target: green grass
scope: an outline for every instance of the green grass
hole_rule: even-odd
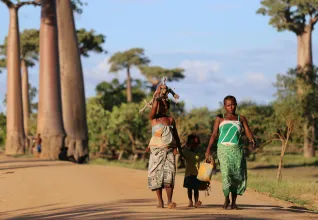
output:
[[[303,166],[318,166],[318,157],[310,158],[305,158],[301,155],[298,155],[288,154],[284,156],[283,164],[284,162],[284,167]],[[262,154],[258,154],[257,156],[256,154],[256,159],[257,160],[248,162],[248,164],[249,168],[253,167],[268,166],[277,167],[280,159],[280,156],[266,155]]]
[[[93,159],[89,161],[90,164],[99,165],[117,166],[122,167],[136,169],[142,170],[146,170],[147,169],[146,164],[147,166],[147,162],[145,161],[137,161],[134,163],[133,163],[130,161],[119,161],[115,160],[111,161],[105,159],[99,158],[95,159]]]
[[[301,179],[297,181],[293,180],[282,180],[278,185],[275,180],[276,179],[250,172],[248,174],[248,187],[257,191],[268,195],[269,196],[303,206],[318,211],[318,182],[313,179],[310,181],[306,180],[301,180]]]

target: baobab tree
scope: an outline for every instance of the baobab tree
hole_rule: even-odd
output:
[[[8,7],[10,16],[9,23],[9,27],[7,47],[7,58],[6,62],[7,70],[7,129],[6,146],[5,153],[8,155],[21,154],[25,152],[25,143],[26,145],[23,118],[22,101],[21,73],[20,56],[20,50],[19,29],[18,14],[18,10],[25,5],[38,5],[38,1],[18,1],[15,3],[9,0],[0,0]]]
[[[263,15],[267,15],[271,17],[269,23],[279,31],[291,31],[297,36],[297,67],[298,83],[297,93],[299,100],[303,103],[304,113],[304,148],[304,157],[313,157],[315,154],[314,143],[316,139],[316,132],[315,130],[317,118],[313,112],[315,112],[317,107],[314,102],[307,100],[314,95],[317,86],[314,79],[315,77],[313,69],[312,46],[312,34],[314,27],[318,20],[318,0],[292,0],[294,1],[286,0],[261,0],[262,7],[256,12]]]
[[[30,89],[29,86],[29,82],[28,67],[33,67],[38,59],[39,45],[38,40],[39,42],[39,30],[33,29],[25,29],[20,35],[20,51],[21,59],[20,57],[21,62],[22,80],[22,92],[23,108],[24,128],[25,134],[29,136],[29,131],[28,127],[30,114],[30,100],[29,93]],[[0,45],[0,55],[6,56],[7,51],[7,46],[8,38],[6,37],[3,45]],[[3,57],[3,64],[2,68],[6,67],[6,61]]]
[[[60,86],[60,72],[59,68],[58,45],[57,23],[56,16],[56,7],[55,0],[41,0],[41,15],[40,38],[40,72],[39,95],[38,118],[38,133],[40,133],[42,138],[42,150],[41,157],[48,159],[58,159],[64,142],[65,134],[63,126]]]
[[[123,52],[118,52],[112,55],[110,59],[109,58],[109,63],[111,66],[109,72],[117,72],[121,70],[126,70],[127,76],[127,80],[126,78],[127,84],[126,88],[127,92],[127,102],[131,102],[132,100],[132,90],[131,79],[131,75],[130,71],[133,66],[139,67],[147,65],[150,61],[144,54],[144,49],[140,48],[133,48]]]
[[[151,84],[151,90],[154,91],[155,91],[157,86],[160,82],[163,76],[166,76],[168,81],[178,81],[184,78],[185,77],[183,73],[184,71],[184,69],[178,68],[170,69],[166,69],[159,66],[143,66],[139,68],[142,74],[146,77],[147,81]]]
[[[80,56],[80,51],[78,45],[78,40],[76,32],[71,0],[56,0],[58,25],[60,65],[61,81],[62,102],[64,127],[66,132],[67,137],[65,143],[67,150],[67,157],[73,157],[76,161],[80,163],[84,162],[87,157],[88,159],[88,135],[86,115],[86,109],[85,94],[83,74],[82,66]]]

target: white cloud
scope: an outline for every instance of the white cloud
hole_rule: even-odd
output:
[[[234,76],[228,76],[224,82],[226,86],[231,87],[238,90],[239,92],[248,94],[249,95],[254,95],[257,93],[266,93],[270,92],[274,89],[273,88],[271,80],[262,73],[258,72],[248,71],[249,72],[245,72],[242,74],[238,74]]]
[[[202,82],[217,78],[215,74],[217,72],[220,70],[220,65],[217,61],[211,60],[211,61],[191,60],[186,60],[181,62],[180,67],[185,69],[186,80],[191,80],[191,82]]]

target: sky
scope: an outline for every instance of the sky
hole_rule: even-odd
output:
[[[82,62],[84,73],[86,97],[95,96],[95,86],[102,81],[109,81],[115,77],[125,80],[125,72],[116,74],[108,72],[109,68],[108,59],[113,53],[136,47],[144,48],[146,54],[151,60],[151,65],[157,65],[167,68],[173,68],[177,67],[185,69],[185,79],[169,84],[186,104],[188,110],[199,107],[218,108],[220,103],[226,95],[235,95],[238,101],[253,101],[260,104],[267,104],[274,100],[275,89],[272,84],[276,81],[276,75],[296,66],[296,36],[290,32],[278,32],[268,24],[269,17],[259,15],[255,13],[260,6],[260,0],[125,0],[85,0],[89,4],[83,8],[83,14],[75,15],[76,27],[81,28],[92,29],[106,36],[106,41],[103,46],[109,54],[91,54],[89,58],[82,58]],[[40,27],[40,9],[32,6],[27,6],[20,9],[20,30]],[[9,20],[8,10],[4,4],[0,4],[0,44],[7,34]],[[6,71],[0,75],[0,112],[5,110],[2,101],[6,92]],[[33,86],[38,87],[38,64],[30,70],[30,81]],[[313,45],[314,63],[318,64],[318,59],[316,55],[318,51],[318,31],[313,32]],[[134,68],[131,73],[133,78],[146,79]]]

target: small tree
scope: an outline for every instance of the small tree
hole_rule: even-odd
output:
[[[117,72],[121,70],[126,70],[127,76],[126,80],[127,84],[126,88],[127,94],[127,102],[132,102],[132,90],[131,79],[131,75],[130,71],[133,66],[139,67],[147,65],[150,61],[144,54],[144,49],[140,48],[133,48],[126,51],[113,54],[109,60],[109,64],[111,65],[109,72]]]
[[[88,99],[86,106],[87,112],[87,120],[89,140],[90,140],[89,151],[92,156],[100,156],[105,153],[109,152],[108,145],[108,138],[107,133],[109,122],[109,118],[110,112],[105,110],[99,103],[99,99],[95,97],[93,98]]]
[[[278,164],[277,177],[277,182],[281,181],[282,177],[282,173],[283,161],[286,150],[291,137],[291,134],[296,131],[301,121],[300,105],[295,97],[289,97],[284,100],[275,102],[274,107],[275,112],[272,118],[273,126],[273,132],[271,132],[272,140],[279,140],[281,143],[281,148],[280,159]]]
[[[296,93],[296,89],[295,78],[291,77],[292,71],[290,71],[288,75],[277,75],[277,81],[275,85],[277,89],[277,101],[273,103],[274,113],[271,119],[271,130],[270,134],[272,140],[278,140],[282,143],[281,148],[280,160],[278,164],[277,177],[277,182],[281,181],[282,175],[283,159],[291,137],[292,132],[299,132],[301,123],[303,123],[302,114],[302,104],[298,101]]]

